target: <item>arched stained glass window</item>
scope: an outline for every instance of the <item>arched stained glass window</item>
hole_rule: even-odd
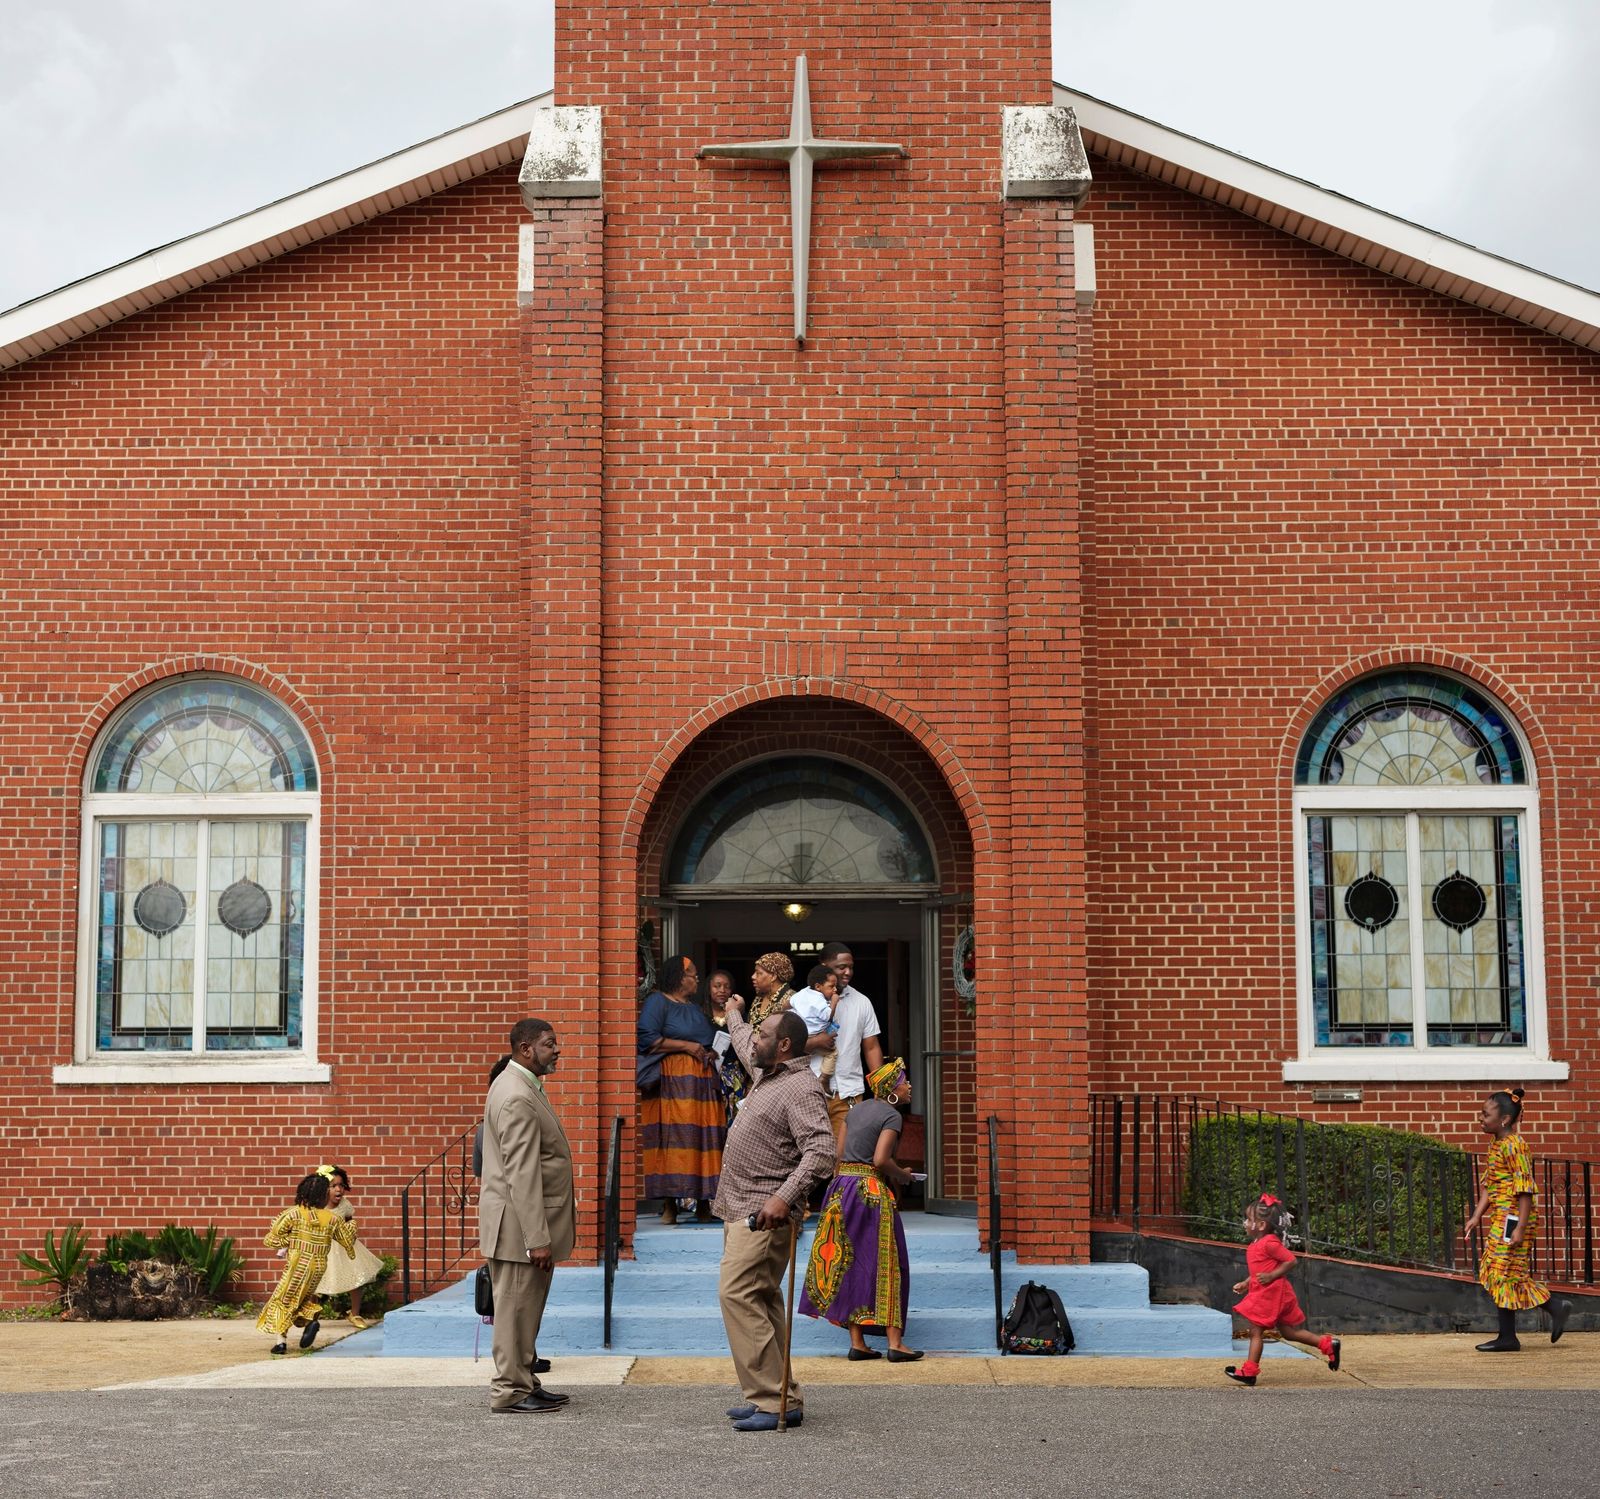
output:
[[[696,806],[685,822],[668,860],[668,885],[732,890],[822,887],[895,887],[928,885],[937,877],[925,835],[904,802],[872,775],[847,763],[819,757],[786,757],[759,762],[722,780]]]
[[[1331,786],[1453,786],[1520,785],[1526,782],[1522,750],[1512,726],[1499,708],[1464,682],[1421,671],[1387,672],[1359,680],[1328,701],[1303,741],[1296,768],[1296,784]]]
[[[307,736],[285,707],[260,689],[236,679],[185,677],[138,696],[109,723],[94,754],[84,806],[95,899],[85,946],[92,956],[88,1005],[91,1055],[202,1059],[222,1053],[304,1053],[318,790],[317,768]]]
[[[1535,812],[1525,752],[1509,715],[1465,681],[1420,669],[1376,673],[1341,690],[1321,709],[1301,744],[1296,764],[1296,814],[1308,935],[1302,992],[1308,1000],[1313,1048],[1402,1047],[1417,1056],[1436,1048],[1527,1047],[1531,1044],[1528,909],[1528,820]]]
[[[98,755],[93,782],[94,792],[161,795],[317,790],[316,766],[305,734],[279,703],[249,684],[231,679],[188,679],[140,698],[115,721]]]

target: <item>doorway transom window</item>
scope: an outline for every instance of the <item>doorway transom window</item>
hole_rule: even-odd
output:
[[[784,890],[847,891],[923,890],[936,882],[936,870],[927,838],[910,809],[895,793],[869,773],[849,763],[818,756],[788,756],[756,762],[723,779],[692,809],[672,850],[666,871],[669,889],[734,894]]]

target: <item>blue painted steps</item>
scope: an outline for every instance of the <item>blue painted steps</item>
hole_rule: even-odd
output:
[[[726,1355],[726,1340],[716,1297],[721,1225],[666,1225],[642,1218],[636,1229],[634,1260],[621,1263],[614,1287],[612,1354],[637,1356]],[[1021,1265],[1007,1252],[1002,1265],[1004,1304],[1027,1279],[1047,1283],[1060,1294],[1071,1319],[1080,1355],[1229,1358],[1236,1355],[1228,1314],[1203,1307],[1150,1304],[1147,1272],[1135,1264]],[[993,1284],[987,1254],[979,1250],[975,1222],[910,1212],[904,1216],[911,1266],[908,1342],[935,1353],[994,1354]],[[471,1356],[478,1323],[472,1311],[470,1276],[430,1297],[390,1312],[382,1324],[384,1356]],[[539,1349],[546,1355],[603,1353],[603,1272],[596,1266],[557,1269],[542,1326]],[[796,1354],[840,1354],[848,1342],[841,1328],[796,1314]],[[338,1346],[352,1355],[377,1351],[363,1334]],[[799,1249],[802,1274],[811,1236],[807,1232]]]

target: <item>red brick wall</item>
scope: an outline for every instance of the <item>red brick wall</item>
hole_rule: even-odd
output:
[[[0,1150],[13,1186],[0,1249],[0,1297],[17,1296],[15,1254],[75,1218],[92,1231],[215,1221],[247,1247],[253,1295],[269,1284],[260,1235],[306,1169],[334,1157],[350,1166],[361,1216],[377,1249],[396,1250],[400,1181],[471,1121],[526,984],[522,729],[527,671],[517,392],[516,232],[522,216],[512,172],[501,172],[173,302],[16,369],[0,379],[0,445],[4,450],[4,648],[0,652],[0,889],[14,918],[5,925],[0,1046]],[[80,788],[93,729],[139,685],[193,668],[238,672],[279,693],[303,716],[323,772],[321,1055],[334,1066],[329,1086],[52,1087],[51,1066],[72,1060]]]
[[[1600,574],[1590,543],[1600,512],[1593,456],[1600,433],[1600,368],[1592,355],[1521,326],[1397,282],[1181,193],[1097,161],[1092,220],[1099,258],[1089,612],[1096,747],[1090,950],[1098,1087],[1189,1091],[1326,1118],[1394,1122],[1470,1143],[1483,1086],[1366,1084],[1359,1108],[1315,1108],[1309,1086],[1284,1086],[1280,1064],[1296,1052],[1290,793],[1293,750],[1313,711],[1347,674],[1392,663],[1432,663],[1476,677],[1514,712],[1532,743],[1540,786],[1551,1050],[1574,1068],[1571,1084],[1533,1085],[1524,1127],[1536,1150],[1593,1154],[1600,1149],[1592,1074],[1596,1045],[1596,881],[1591,846],[1600,746],[1592,705],[1593,601]]]

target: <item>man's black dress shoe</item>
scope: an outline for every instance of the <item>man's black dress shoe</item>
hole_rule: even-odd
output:
[[[533,1391],[531,1398],[536,1398],[547,1404],[556,1405],[564,1405],[569,1402],[570,1397],[567,1393],[552,1391],[541,1386]]]
[[[299,1340],[299,1346],[303,1349],[309,1349],[315,1340],[320,1330],[320,1321],[314,1318],[305,1328]]]
[[[551,1368],[551,1364],[550,1360],[542,1357],[535,1359],[533,1366],[533,1371],[536,1375],[550,1372]]]
[[[494,1413],[548,1413],[558,1411],[564,1408],[564,1403],[540,1400],[536,1393],[515,1404],[505,1407],[491,1408]]]

